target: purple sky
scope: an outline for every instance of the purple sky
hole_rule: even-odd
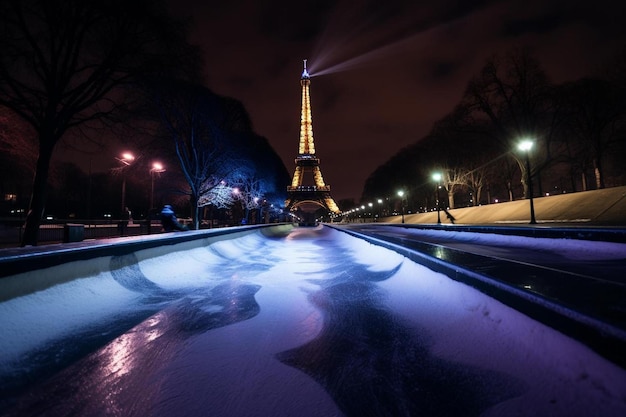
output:
[[[626,32],[622,24],[626,9],[623,1],[598,0],[593,2],[552,0],[454,1],[339,0],[298,2],[290,0],[273,1],[233,0],[226,2],[187,0],[171,0],[177,12],[195,19],[192,42],[201,45],[206,54],[206,85],[215,92],[241,100],[251,115],[256,133],[266,136],[292,173],[298,149],[302,60],[306,58],[312,78],[311,93],[315,144],[325,182],[331,185],[334,200],[353,197],[359,199],[366,177],[400,149],[424,137],[435,122],[451,111],[459,101],[470,78],[478,73],[489,56],[523,46],[529,47],[554,82],[568,81],[596,72],[602,63],[626,47]]]

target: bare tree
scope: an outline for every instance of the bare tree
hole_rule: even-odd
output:
[[[190,198],[194,227],[199,228],[199,208],[209,205],[217,207],[226,207],[234,202],[231,190],[238,186],[242,191],[261,192],[250,184],[255,183],[264,190],[263,194],[272,199],[279,197],[283,201],[289,179],[289,175],[283,163],[265,138],[254,134],[248,114],[240,102],[232,98],[219,96],[203,86],[178,80],[170,80],[166,82],[161,81],[147,86],[148,93],[152,98],[157,115],[157,120],[164,128],[167,136],[172,142],[187,184],[185,192]]]
[[[34,174],[36,165],[38,148],[34,132],[14,113],[10,109],[0,106],[0,154],[4,158],[11,159],[12,165],[20,168],[20,176],[26,172],[31,175]]]
[[[489,60],[478,77],[474,78],[469,84],[461,105],[471,110],[468,123],[474,123],[478,120],[489,122],[492,128],[493,137],[500,148],[500,152],[513,151],[516,142],[523,138],[533,138],[537,145],[537,149],[533,154],[533,170],[536,174],[551,161],[551,156],[554,145],[552,130],[551,87],[545,74],[536,60],[526,51],[516,50],[502,57],[497,56]],[[522,182],[527,197],[526,170],[524,155],[512,153],[522,174]]]
[[[583,177],[583,187],[587,186],[584,176],[586,166],[592,166],[596,189],[605,188],[603,162],[611,151],[618,147],[626,136],[626,93],[615,84],[604,80],[587,78],[563,86],[561,90],[564,97],[566,117],[565,118],[564,135],[568,140],[568,149],[576,162]]]
[[[458,190],[466,185],[466,177],[465,179],[466,170],[458,167],[446,166],[440,169],[441,175],[441,183],[444,189],[446,190],[448,203],[447,208],[454,209],[455,207],[455,194]]]
[[[446,168],[442,171],[445,185],[449,195],[450,208],[456,208],[454,194],[462,190],[469,190],[473,195],[471,204],[476,205],[480,203],[482,189],[488,181],[488,176],[491,172],[492,165],[497,162],[498,157],[494,157],[494,145],[488,127],[483,123],[467,124],[469,109],[466,107],[457,106],[453,112],[435,124],[430,137],[436,141],[433,145],[437,150],[436,154],[432,157]]]
[[[263,204],[267,204],[275,192],[275,179],[271,172],[275,168],[264,166],[269,162],[265,159],[255,159],[247,156],[245,151],[241,150],[237,153],[236,164],[227,174],[228,178],[222,180],[216,185],[214,185],[218,177],[212,177],[205,188],[206,191],[201,194],[198,204],[199,207],[210,205],[220,208],[227,208],[236,202],[240,203],[245,211],[244,217],[248,222],[250,210],[261,209]],[[286,189],[286,185],[283,184],[282,189]]]
[[[206,186],[202,187],[207,190],[199,197],[197,207],[204,207],[210,205],[214,206],[217,208],[226,208],[231,206],[234,202],[236,198],[234,187],[229,185],[224,181],[219,181],[217,185],[212,185],[215,181],[212,177]]]
[[[199,229],[199,207],[208,204],[217,198],[222,198],[225,184],[231,186],[233,177],[241,163],[238,148],[241,144],[241,135],[225,129],[221,97],[200,86],[173,81],[168,87],[161,86],[154,90],[155,103],[158,109],[160,120],[174,144],[180,165],[188,186],[187,194],[189,195],[192,208],[193,229]]]
[[[245,218],[248,223],[249,221],[249,214],[251,210],[258,209],[263,202],[267,188],[266,181],[256,175],[252,171],[239,177],[237,181],[239,191],[239,198],[245,211]]]
[[[163,2],[152,0],[105,0],[99,1],[67,0],[0,0],[0,46],[2,53],[0,60],[0,104],[12,110],[34,130],[38,144],[38,153],[31,200],[22,245],[36,245],[38,238],[39,225],[44,212],[50,162],[56,145],[67,132],[77,128],[100,125],[119,109],[125,97],[120,87],[127,86],[146,74],[161,73],[184,61],[190,50],[185,47],[183,30],[166,14]]]
[[[480,205],[482,194],[483,189],[486,185],[486,179],[487,177],[485,168],[477,168],[470,171],[465,174],[466,185],[472,194],[473,197],[470,203],[474,206]]]

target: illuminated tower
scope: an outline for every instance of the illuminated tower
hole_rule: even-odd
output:
[[[304,204],[314,204],[325,208],[334,213],[338,213],[339,209],[330,194],[330,186],[325,184],[319,167],[320,161],[316,156],[313,134],[309,88],[310,84],[310,78],[306,66],[306,60],[304,60],[304,70],[301,77],[302,98],[301,111],[301,119],[299,149],[298,155],[295,160],[296,167],[291,185],[287,187],[287,199],[285,203],[286,209],[293,211]]]

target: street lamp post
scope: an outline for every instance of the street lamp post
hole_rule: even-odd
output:
[[[531,149],[533,145],[533,141],[526,139],[519,143],[518,149],[525,153],[527,188],[528,186],[528,196],[530,204],[530,224],[536,224],[536,220],[535,215],[533,197],[533,189],[531,171],[529,154]]]
[[[160,162],[153,162],[152,168],[150,169],[151,179],[151,184],[150,205],[150,209],[154,209],[154,188],[155,178],[154,180],[155,173],[161,173],[166,171],[163,166]]]
[[[122,173],[122,184],[121,207],[121,213],[125,213],[126,203],[125,205],[126,185],[126,176],[124,170]],[[134,155],[128,152],[126,152],[121,155],[121,158],[115,158],[125,166],[130,166],[135,159]],[[121,167],[123,169],[126,167]]]
[[[403,224],[405,223],[404,214],[404,192],[405,191],[401,190],[397,193],[400,198],[401,202],[401,223]]]
[[[368,204],[370,211],[372,222],[374,222],[374,216],[373,207],[373,203],[369,202],[371,203],[368,203]]]
[[[437,219],[437,224],[441,224],[440,211],[440,188],[441,174],[439,173],[435,173],[431,176],[436,183],[436,197]]]

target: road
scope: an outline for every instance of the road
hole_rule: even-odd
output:
[[[296,228],[281,236],[267,236],[260,232],[204,247],[144,260],[133,254],[110,258],[110,272],[59,285],[41,292],[0,303],[0,334],[6,335],[0,343],[3,350],[0,379],[2,416],[205,416],[459,416],[531,415],[536,416],[626,415],[626,371],[575,340],[512,309],[477,290],[413,262],[401,255],[324,226],[313,228]]]

